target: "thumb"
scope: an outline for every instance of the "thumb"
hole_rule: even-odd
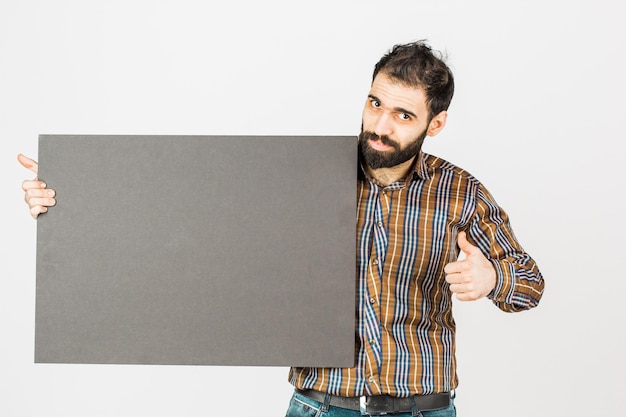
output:
[[[477,250],[479,250],[476,246],[472,245],[467,239],[466,232],[461,232],[459,233],[458,238],[458,245],[461,250],[467,255],[471,255],[473,253]]]
[[[22,154],[18,154],[18,160],[21,165],[35,173],[36,176],[38,172],[38,163],[35,161],[27,157]]]

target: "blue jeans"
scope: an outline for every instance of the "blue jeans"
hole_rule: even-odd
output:
[[[328,407],[328,410],[324,411],[323,404],[298,393],[295,391],[292,397],[285,417],[361,417],[360,411],[341,408],[332,406]],[[392,417],[409,417],[413,416],[432,417],[456,417],[456,411],[453,398],[451,401],[450,406],[445,409],[430,411],[425,411],[414,414],[410,413],[393,414]]]

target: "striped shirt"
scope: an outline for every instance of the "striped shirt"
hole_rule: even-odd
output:
[[[409,176],[404,180],[382,187],[360,171],[357,194],[357,290],[355,368],[291,368],[288,379],[296,388],[316,390],[342,396],[354,396],[386,394],[399,397],[450,391],[457,387],[455,348],[455,324],[452,314],[452,295],[445,280],[444,266],[458,258],[457,234],[466,230],[468,240],[479,248],[495,267],[497,278],[496,288],[487,296],[501,310],[511,312],[526,310],[537,305],[543,292],[543,279],[534,261],[522,248],[515,238],[507,216],[480,182],[467,172],[444,160],[421,152]]]

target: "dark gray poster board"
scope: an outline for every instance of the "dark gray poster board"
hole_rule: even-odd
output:
[[[57,191],[57,205],[39,217],[37,231],[37,263],[35,363],[74,363],[348,367],[354,365],[356,184],[357,158],[356,137],[268,136],[201,136],[41,135],[39,141],[39,177]]]

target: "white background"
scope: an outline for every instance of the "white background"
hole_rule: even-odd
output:
[[[36,158],[38,133],[142,134],[230,134],[357,135],[374,62],[394,44],[427,38],[434,48],[447,51],[458,84],[446,128],[438,137],[426,140],[425,149],[465,168],[482,180],[510,215],[518,238],[539,263],[546,280],[545,295],[538,309],[518,314],[503,314],[487,301],[456,305],[460,386],[456,403],[461,416],[623,415],[621,399],[626,388],[623,332],[625,281],[622,243],[624,236],[624,118],[626,30],[618,1],[325,1],[58,1],[0,0],[0,119],[2,268],[0,278],[0,417],[63,416],[208,416],[231,409],[233,415],[283,416],[292,390],[287,381],[288,368],[64,365],[33,364],[34,339],[36,224],[26,211],[20,184],[32,175],[16,163],[20,152]]]

